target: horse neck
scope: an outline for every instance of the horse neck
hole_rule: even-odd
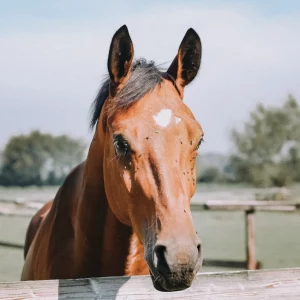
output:
[[[118,220],[110,208],[105,194],[103,172],[103,148],[96,132],[92,144],[91,144],[82,177],[82,189],[77,211],[75,237],[75,259],[78,264],[76,270],[77,276],[85,277],[98,276],[124,275],[126,259],[129,252],[130,237],[132,232],[131,228],[125,225]]]

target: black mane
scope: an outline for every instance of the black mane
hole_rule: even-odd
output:
[[[154,89],[156,85],[160,84],[162,82],[163,74],[152,61],[148,63],[145,59],[139,59],[132,64],[131,74],[126,84],[114,98],[112,104],[109,108],[109,114],[111,114],[118,109],[123,109],[129,106],[137,101],[150,91]],[[107,78],[104,82],[96,98],[93,102],[91,108],[91,118],[90,125],[92,129],[95,126],[102,110],[103,105],[105,101],[109,95],[109,90],[110,78]]]

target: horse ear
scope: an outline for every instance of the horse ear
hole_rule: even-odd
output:
[[[181,43],[179,48],[178,53],[167,71],[167,72],[175,81],[175,83],[183,98],[183,91],[184,87],[190,83],[196,76],[200,67],[202,51],[201,41],[196,31],[190,28],[186,33]]]
[[[108,60],[107,65],[109,74],[115,89],[121,84],[125,82],[130,71],[133,58],[134,54],[133,44],[129,34],[127,26],[123,25],[114,35],[111,42],[110,47]]]

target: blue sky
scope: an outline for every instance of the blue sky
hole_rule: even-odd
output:
[[[186,89],[185,100],[205,130],[206,142],[203,151],[228,152],[232,149],[229,137],[230,130],[237,127],[241,128],[249,113],[259,101],[269,105],[281,105],[288,93],[293,93],[300,101],[300,1],[284,0],[194,1],[137,1],[55,0],[49,1],[27,0],[0,0],[0,69],[5,71],[0,72],[0,150],[12,134],[26,133],[33,129],[38,129],[56,134],[65,133],[90,141],[92,135],[88,130],[88,111],[106,71],[106,61],[110,40],[115,31],[123,24],[127,24],[134,43],[136,57],[142,56],[167,65],[173,59],[183,35],[189,27],[193,27],[200,35],[203,45],[203,59],[200,73],[194,83]]]
[[[167,1],[160,1],[156,0],[148,1],[103,1],[89,0],[85,1],[81,0],[55,0],[49,1],[29,0],[25,1],[21,0],[9,0],[11,1],[0,0],[0,31],[4,33],[15,31],[20,32],[27,30],[43,30],[43,27],[36,27],[37,24],[42,24],[46,21],[81,22],[101,19],[105,21],[112,18],[121,20],[128,15],[138,14],[142,11],[151,10],[159,10],[162,2],[167,6],[171,7],[175,5],[185,3],[185,5],[191,7],[196,4],[205,7],[219,9],[231,7],[248,9],[254,11],[263,17],[268,18],[272,17],[299,13],[300,9],[300,1],[294,0],[250,0],[235,0],[201,0],[195,1],[191,0],[181,1],[177,0]]]
[[[113,15],[117,14],[122,15],[126,13],[136,13],[153,7],[158,9],[162,2],[169,6],[183,3],[188,6],[193,6],[195,3],[200,4],[204,7],[213,7],[218,8],[244,6],[254,9],[264,16],[269,16],[293,13],[300,10],[300,2],[297,0],[244,0],[205,0],[196,0],[178,1],[180,0],[164,1],[155,0],[149,1],[103,1],[89,0],[85,1],[81,0],[55,0],[49,1],[29,0],[25,1],[21,0],[9,0],[11,1],[0,0],[1,9],[0,13],[1,19],[1,24],[13,24],[18,25],[18,18],[29,20],[33,18],[46,19],[77,20],[89,18],[109,18],[111,13]]]

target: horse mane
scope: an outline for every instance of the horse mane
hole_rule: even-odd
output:
[[[157,85],[161,83],[164,75],[154,63],[153,61],[148,62],[142,58],[135,61],[132,65],[130,77],[122,89],[117,93],[108,109],[109,109],[109,114],[111,115],[118,110],[127,108],[136,102],[140,99],[146,94],[154,89]],[[95,125],[100,115],[105,101],[109,95],[110,78],[108,76],[104,81],[96,97],[91,106],[91,115],[90,126],[92,130]]]

